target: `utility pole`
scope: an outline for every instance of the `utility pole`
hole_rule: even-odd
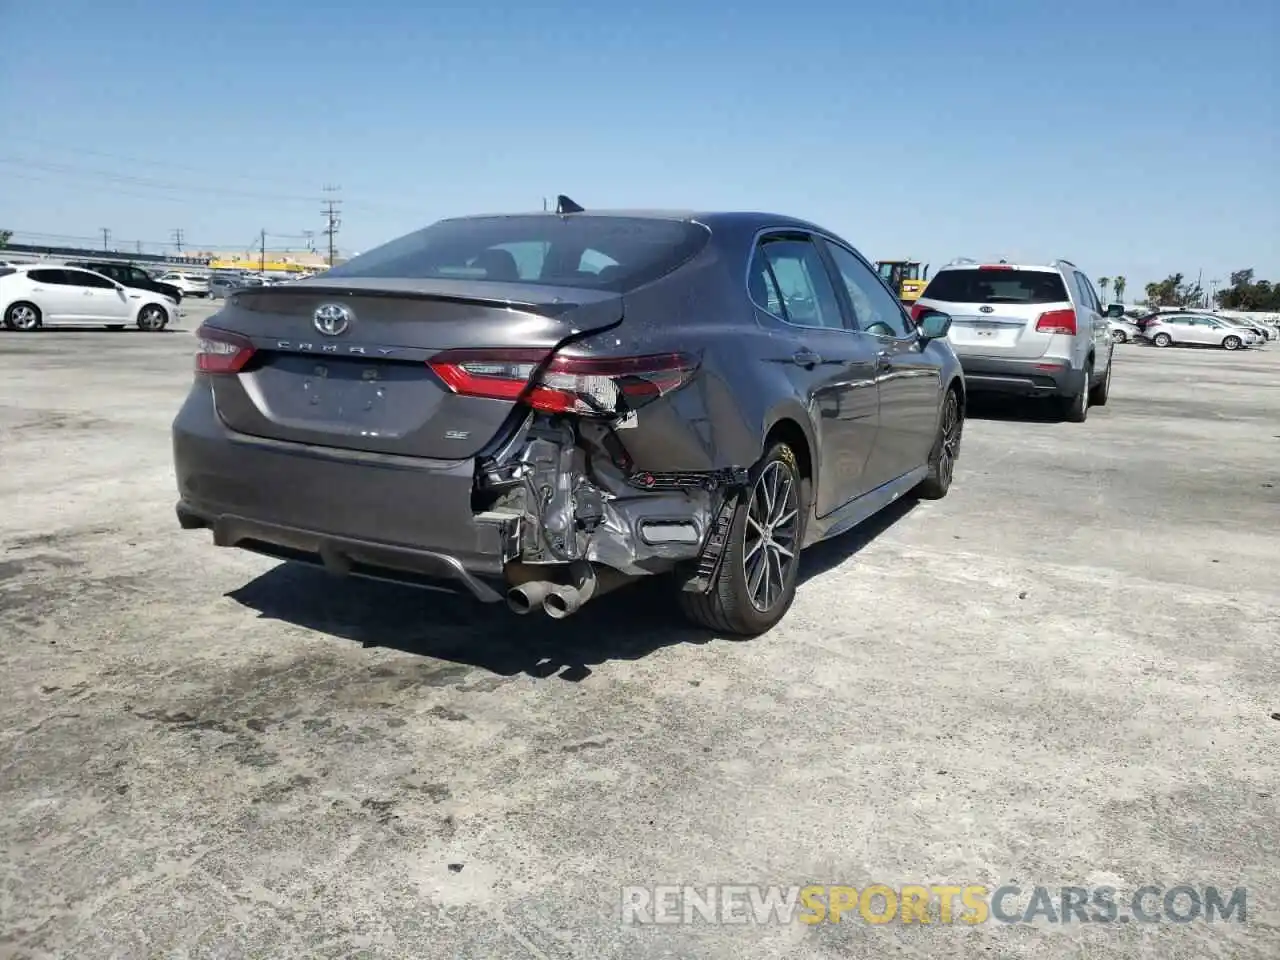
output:
[[[138,240],[136,243],[136,250],[138,254],[142,254],[143,250],[143,246],[142,241]]]
[[[306,248],[311,253],[315,254],[315,241],[314,243],[315,232],[311,230],[303,230],[302,234]]]
[[[180,227],[173,230],[171,235],[176,248],[177,253],[179,254],[183,253],[184,232]]]
[[[323,188],[324,192],[331,195],[325,202],[321,213],[325,216],[326,224],[324,231],[328,241],[328,266],[333,267],[335,258],[335,237],[340,227],[339,208],[341,201],[333,196],[341,187],[326,184]]]
[[[266,232],[264,227],[260,233],[260,274],[265,274],[265,263],[266,261],[265,250]]]
[[[109,228],[101,228],[101,231],[103,239],[103,250],[108,252],[111,232]]]

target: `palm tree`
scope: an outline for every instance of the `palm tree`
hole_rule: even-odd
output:
[[[1107,303],[1108,295],[1108,291],[1111,281],[1109,277],[1100,277],[1098,283],[1101,295],[1101,299],[1104,305]]]
[[[1125,276],[1117,276],[1114,280],[1114,292],[1115,298],[1119,303],[1124,303],[1124,294],[1127,282]]]

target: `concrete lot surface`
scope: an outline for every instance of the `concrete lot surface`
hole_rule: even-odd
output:
[[[0,338],[0,958],[817,958],[1280,957],[1280,349],[1230,353],[1119,347],[1112,403],[1080,426],[988,405],[970,419],[953,493],[811,551],[796,607],[777,630],[754,641],[727,641],[682,626],[655,585],[618,592],[560,625],[390,586],[336,582],[324,574],[210,546],[208,533],[177,530],[167,428],[190,380],[190,334],[58,332]],[[1248,887],[1247,922],[870,925],[855,914],[840,924],[622,926],[622,886],[666,884],[878,883],[1001,886]]]

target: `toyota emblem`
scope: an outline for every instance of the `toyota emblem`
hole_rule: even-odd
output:
[[[337,336],[346,332],[349,328],[354,317],[352,311],[343,305],[332,303],[326,303],[316,308],[313,315],[313,324],[320,333],[329,336]]]

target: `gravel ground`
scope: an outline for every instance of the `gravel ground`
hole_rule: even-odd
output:
[[[189,383],[191,329],[208,307],[193,303],[181,332],[0,334],[0,958],[455,958],[1232,957],[1280,957],[1280,489],[1280,350],[1216,352],[1119,347],[1112,402],[1080,426],[1004,406],[975,409],[950,497],[908,506],[807,556],[799,600],[781,627],[754,641],[728,641],[684,627],[649,585],[618,592],[561,625],[386,585],[353,583],[209,545],[208,533],[177,530],[167,427]],[[623,925],[622,887],[664,884],[805,884],[903,884],[1248,887],[1247,922],[899,924]]]

